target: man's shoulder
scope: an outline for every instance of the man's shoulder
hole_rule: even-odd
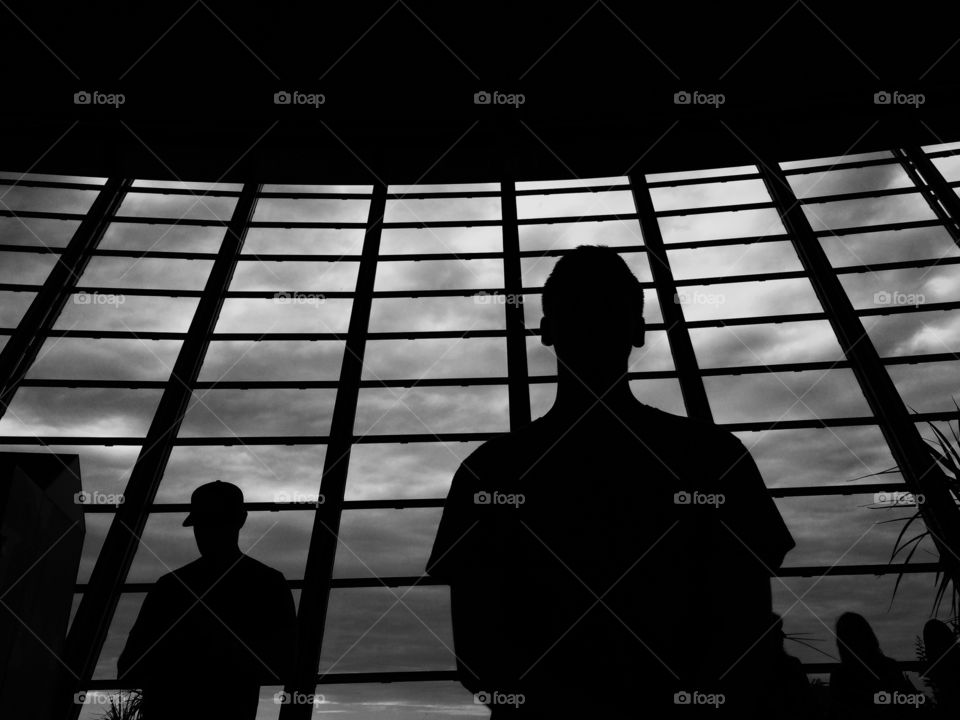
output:
[[[674,414],[641,403],[640,408],[634,419],[633,431],[646,443],[659,443],[675,445],[692,456],[710,460],[716,453],[736,452],[742,445],[740,439],[729,430],[711,421]]]

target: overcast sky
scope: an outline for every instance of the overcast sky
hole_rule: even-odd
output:
[[[334,590],[320,669],[347,672],[454,668],[447,588]],[[868,576],[773,580],[774,597],[788,633],[809,633],[826,653],[836,656],[830,629],[842,610],[860,611],[872,622],[888,655],[912,660],[914,639],[931,609],[933,576],[909,575],[888,612],[894,579]],[[157,502],[187,502],[194,486],[219,477],[240,484],[248,501],[310,499],[318,493],[324,446],[176,447],[158,493]],[[870,481],[894,463],[877,426],[738,433],[755,458],[769,488]],[[850,369],[707,377],[706,388],[716,422],[860,416],[871,413]],[[786,558],[787,566],[886,563],[900,525],[881,522],[910,513],[874,507],[872,494],[777,500],[798,547]],[[143,437],[162,391],[158,390],[20,388],[0,424],[0,435]],[[470,387],[361,389],[356,434],[507,431],[507,386]],[[335,399],[335,390],[217,390],[197,391],[179,436],[326,435]],[[335,576],[422,575],[440,516],[440,509],[345,511]],[[478,443],[358,444],[349,467],[347,499],[443,498],[457,465]],[[841,359],[842,353],[827,321],[691,329],[693,347],[702,368]],[[59,339],[47,340],[28,378],[166,380],[179,350],[180,341]],[[364,379],[506,376],[506,346],[503,337],[466,339],[368,342]],[[343,355],[342,342],[230,342],[211,342],[200,380],[336,380]],[[487,714],[455,682],[320,687],[326,698],[317,711],[347,718],[400,718]],[[684,286],[684,313],[691,321],[822,310],[808,281],[800,279]],[[294,304],[268,299],[228,299],[224,304],[217,332],[345,332],[350,318],[350,299],[305,300]],[[504,305],[455,297],[373,300],[371,331],[503,329]],[[69,302],[56,324],[57,329],[186,331],[197,299],[126,296],[120,303]],[[957,256],[960,251],[942,227],[823,238],[822,244],[834,266]],[[230,289],[312,293],[353,290],[357,275],[356,261],[271,262],[251,259],[239,263]],[[668,251],[677,280],[802,269],[789,241]],[[877,307],[879,292],[920,304],[960,299],[960,265],[840,275],[856,309]],[[213,261],[93,257],[80,281],[81,287],[202,289]],[[960,351],[960,313],[924,312],[864,318],[864,324],[882,356]],[[302,578],[312,519],[307,512],[251,513],[240,545],[293,580]],[[376,290],[503,287],[501,260],[380,262]],[[914,194],[804,206],[814,230],[934,218],[924,199]],[[148,582],[196,557],[196,547],[177,513],[152,515],[128,581]],[[784,232],[774,210],[754,210],[662,218],[665,243]],[[644,244],[635,220],[521,225],[520,249],[570,248],[586,242],[622,246]],[[223,229],[114,222],[100,246],[109,249],[216,251]],[[498,228],[385,229],[381,253],[498,251],[502,247]],[[363,231],[253,229],[245,253],[358,254]],[[893,366],[890,373],[909,406],[918,411],[949,410],[959,374],[956,362]],[[905,187],[910,182],[898,164],[793,176],[791,183],[799,196]],[[519,218],[634,213],[629,191],[518,197]],[[499,198],[388,200],[386,222],[500,219]],[[54,451],[80,454],[85,490],[121,494],[139,449],[135,446],[55,446]],[[261,199],[254,220],[365,222],[368,200],[295,200]],[[759,179],[653,190],[657,210],[768,200]],[[118,214],[228,219],[236,199],[140,194],[133,188]],[[1,201],[10,209],[85,212],[96,192],[7,187]],[[65,246],[76,222],[0,218],[4,244]],[[0,283],[41,284],[54,263],[53,255],[0,252]],[[123,596],[95,676],[110,679],[143,595]],[[668,378],[632,382],[638,399],[671,412],[684,413],[678,382]],[[632,370],[673,370],[665,333],[654,329],[630,360]],[[90,513],[79,582],[87,582],[111,516]],[[14,328],[33,297],[30,293],[0,292],[0,325]],[[553,353],[531,337],[527,353],[532,377],[555,374]],[[540,287],[556,258],[522,262],[523,287]],[[534,417],[548,411],[556,388],[550,382],[530,384]],[[651,279],[645,252],[623,255],[642,282]],[[539,294],[524,296],[525,322],[535,328],[540,315]],[[948,180],[960,179],[960,157],[936,160]],[[646,291],[647,322],[662,322],[657,297]],[[787,649],[807,662],[827,659],[790,641]],[[275,717],[278,709],[265,688],[262,717]],[[915,559],[933,560],[926,545]],[[34,444],[8,448],[39,451]]]

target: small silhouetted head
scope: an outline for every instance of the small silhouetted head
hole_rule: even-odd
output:
[[[193,527],[196,541],[201,555],[206,558],[217,559],[237,554],[239,531],[245,522],[247,515],[244,505],[244,498],[241,489],[234,484],[218,480],[197,487],[192,494],[190,511],[182,525]]]
[[[882,656],[878,640],[869,623],[862,615],[852,612],[845,612],[838,619],[836,623],[836,634],[838,650],[841,661],[845,663],[868,664]]]
[[[644,343],[643,289],[625,261],[617,252],[605,246],[582,245],[561,257],[554,267],[544,286],[542,300],[544,316],[541,322],[541,338],[545,345],[554,346],[559,360],[577,375],[584,378],[625,368],[632,347],[639,347]]]

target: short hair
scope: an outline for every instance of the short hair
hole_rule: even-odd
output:
[[[562,299],[574,297],[579,293],[601,292],[610,293],[623,299],[624,308],[634,309],[642,317],[644,301],[642,286],[620,254],[605,245],[581,245],[559,258],[543,287],[542,302],[543,315],[552,317]]]

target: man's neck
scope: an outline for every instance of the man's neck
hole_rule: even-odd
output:
[[[585,416],[623,419],[638,407],[639,403],[631,391],[625,370],[622,374],[600,382],[587,382],[569,373],[559,372],[557,396],[553,409],[558,416],[565,417],[571,416],[579,418]]]

